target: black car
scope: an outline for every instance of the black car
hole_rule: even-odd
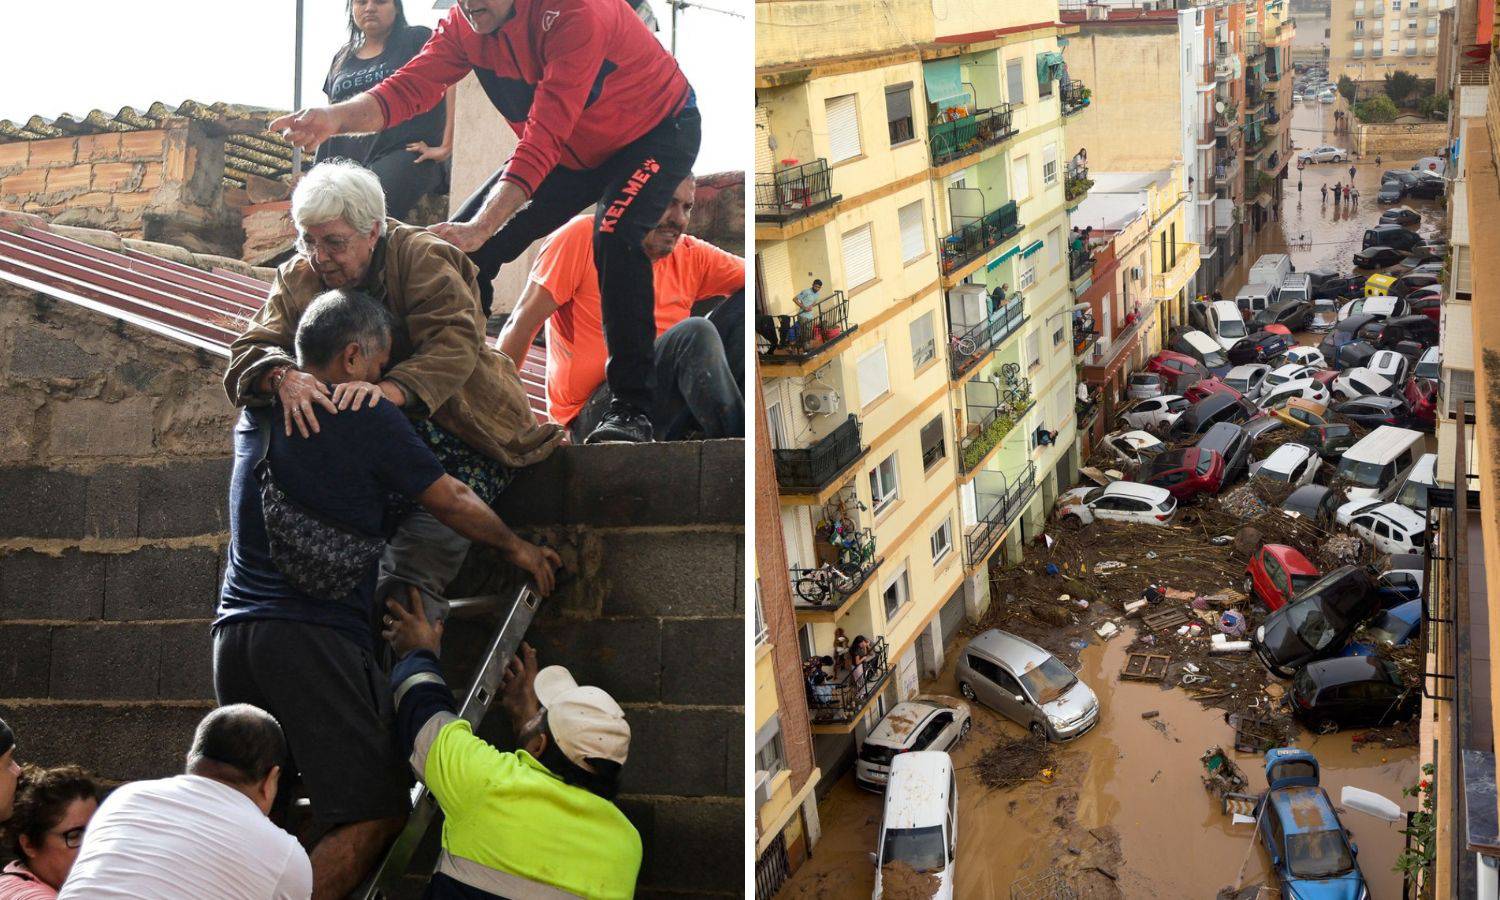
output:
[[[1261,330],[1239,340],[1228,350],[1226,355],[1231,366],[1247,364],[1263,363],[1281,356],[1294,344],[1290,336],[1275,332]],[[1307,304],[1310,311],[1311,305]]]
[[[1406,192],[1405,186],[1398,180],[1382,180],[1376,196],[1377,201],[1381,203],[1393,203],[1399,201]]]
[[[1405,187],[1405,195],[1420,199],[1435,199],[1443,195],[1446,189],[1446,183],[1443,177],[1434,173],[1423,171],[1416,171],[1417,179],[1415,183]]]
[[[1331,411],[1363,426],[1370,427],[1389,425],[1400,427],[1411,427],[1413,420],[1404,398],[1370,395],[1353,399],[1334,406]]]
[[[1200,450],[1218,452],[1225,459],[1225,469],[1220,484],[1226,486],[1248,471],[1248,460],[1251,441],[1241,426],[1224,420],[1211,426],[1198,441],[1195,446]]]
[[[1387,170],[1382,173],[1381,182],[1394,181],[1399,182],[1404,190],[1409,190],[1416,186],[1421,177],[1416,170],[1405,169],[1401,170]]]
[[[1252,324],[1259,328],[1275,324],[1283,325],[1293,332],[1304,330],[1311,321],[1313,308],[1310,300],[1289,299],[1277,302],[1256,314]]]
[[[1385,247],[1400,249],[1401,255],[1397,261],[1412,249],[1422,243],[1422,238],[1415,232],[1396,224],[1379,224],[1365,230],[1362,239],[1362,248]]]
[[[1355,313],[1338,322],[1319,344],[1319,349],[1327,363],[1336,368],[1341,367],[1339,360],[1341,347],[1357,340],[1356,336],[1360,328],[1372,321],[1377,321],[1377,317],[1369,313]]]
[[[1213,425],[1223,422],[1242,424],[1254,417],[1258,412],[1250,403],[1228,393],[1218,392],[1198,401],[1181,413],[1173,423],[1168,433],[1171,440],[1179,441],[1205,434]]]
[[[1333,367],[1341,371],[1367,365],[1378,349],[1368,340],[1360,339],[1344,345],[1340,348]],[[1366,333],[1362,330],[1361,337]],[[1379,322],[1372,325],[1378,326]]]
[[[1408,360],[1409,368],[1414,368],[1427,348],[1415,341],[1407,340],[1396,341],[1389,349],[1400,354]]]
[[[1252,635],[1252,648],[1274,675],[1289,677],[1306,663],[1338,654],[1357,627],[1380,610],[1380,597],[1370,574],[1360,566],[1345,566],[1328,573],[1281,608],[1271,613]]]
[[[1383,246],[1374,246],[1365,248],[1355,253],[1353,259],[1353,265],[1357,268],[1371,270],[1393,265],[1404,257],[1404,251],[1395,247]]]
[[[1357,442],[1353,430],[1349,425],[1337,423],[1311,426],[1305,429],[1295,438],[1296,442],[1310,447],[1317,451],[1320,457],[1326,460],[1336,459]]]
[[[1439,323],[1424,314],[1402,316],[1386,320],[1368,323],[1357,333],[1360,339],[1368,340],[1378,349],[1389,349],[1404,341],[1411,341],[1426,347],[1438,343],[1440,334]]]
[[[1367,276],[1362,274],[1355,273],[1348,275],[1335,275],[1321,282],[1315,283],[1313,294],[1314,299],[1333,299],[1356,298],[1363,295],[1363,289]]]
[[[1406,682],[1391,661],[1375,656],[1355,655],[1308,664],[1294,677],[1291,693],[1293,713],[1317,734],[1331,734],[1343,727],[1372,727],[1407,721],[1420,710],[1421,693]]]
[[[1336,511],[1342,500],[1341,496],[1328,487],[1316,484],[1308,484],[1296,488],[1281,504],[1281,510],[1297,513],[1309,519],[1321,527],[1331,527],[1335,521]]]
[[[1424,245],[1420,245],[1408,252],[1407,256],[1398,263],[1388,269],[1388,274],[1399,276],[1408,273],[1421,267],[1435,264],[1441,267],[1442,257],[1429,251]]]
[[[1404,298],[1418,288],[1428,287],[1439,283],[1441,279],[1439,274],[1428,271],[1412,271],[1401,275],[1390,287],[1390,296]]]
[[[1379,219],[1379,224],[1395,224],[1414,229],[1421,224],[1421,215],[1410,207],[1403,206],[1384,210]]]

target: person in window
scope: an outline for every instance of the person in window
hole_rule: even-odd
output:
[[[97,809],[101,787],[88,772],[77,766],[64,766],[46,769],[29,765],[23,772],[16,797],[14,814],[5,827],[6,845],[17,858],[0,871],[0,900],[55,900],[79,853],[87,824]]]
[[[428,111],[380,132],[332,137],[318,148],[317,161],[341,157],[357,162],[377,173],[386,197],[387,211],[393,218],[406,221],[422,196],[442,191],[446,178],[445,163],[451,154],[454,119],[454,88],[449,88],[444,98]],[[432,33],[429,28],[407,24],[402,0],[347,0],[349,40],[334,57],[322,90],[331,102],[340,103],[365,91],[389,77],[419,52]]]

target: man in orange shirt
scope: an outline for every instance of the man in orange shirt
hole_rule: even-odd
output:
[[[652,262],[656,329],[653,372],[649,382],[653,398],[652,418],[656,440],[676,440],[696,432],[705,438],[738,437],[744,434],[743,373],[744,259],[684,233],[694,202],[695,181],[689,176],[677,188],[658,225],[647,234],[643,246]],[[592,218],[583,214],[547,237],[534,262],[527,287],[501,332],[499,348],[513,360],[521,360],[544,322],[547,330],[547,388],[549,416],[570,429],[575,443],[581,443],[607,411],[611,396],[605,377],[607,354],[592,240]],[[730,296],[706,317],[691,316],[694,302],[722,295]]]

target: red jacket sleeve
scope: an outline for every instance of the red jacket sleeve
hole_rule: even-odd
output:
[[[388,129],[431,109],[444,98],[447,88],[461,80],[470,70],[470,64],[460,42],[458,32],[465,26],[456,21],[462,12],[456,4],[446,18],[438,23],[431,36],[415,56],[394,73],[368,91],[380,105]]]
[[[605,26],[591,4],[582,0],[559,0],[545,15],[555,16],[541,34],[540,46],[543,69],[522,137],[501,178],[518,184],[530,195],[557,163],[563,144],[572,133],[605,58],[606,33]]]

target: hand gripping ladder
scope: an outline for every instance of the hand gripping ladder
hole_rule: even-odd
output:
[[[528,582],[518,590],[509,610],[503,615],[470,687],[459,708],[458,715],[471,723],[476,731],[495,700],[506,666],[517,651],[542,599]],[[420,781],[412,790],[412,811],[406,825],[389,848],[372,876],[353,896],[367,900],[389,900],[407,872],[412,857],[434,821],[439,810],[437,802]],[[501,597],[487,596],[452,601],[450,615],[499,604]]]

